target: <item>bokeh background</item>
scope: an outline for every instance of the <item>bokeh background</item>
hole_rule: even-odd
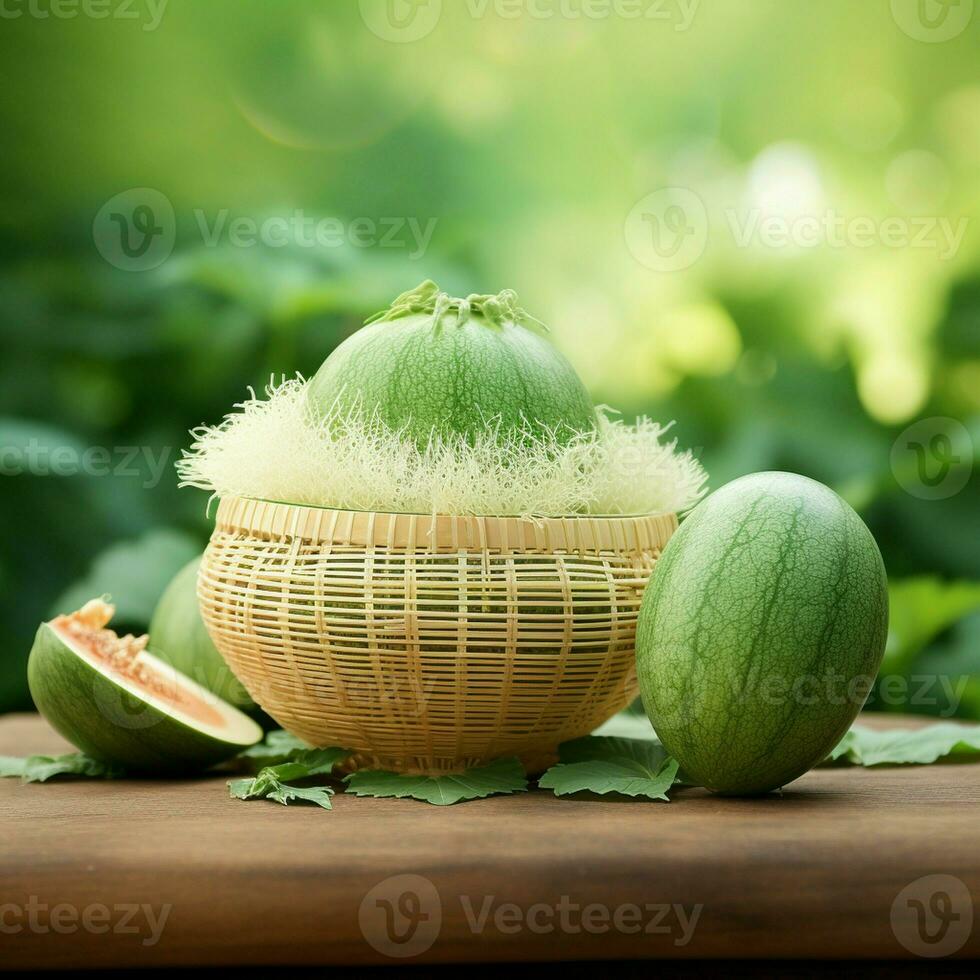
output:
[[[168,578],[206,543],[207,495],[178,487],[173,465],[193,425],[216,421],[253,387],[299,371],[308,377],[336,344],[397,293],[430,276],[458,294],[514,287],[579,369],[598,402],[676,422],[673,435],[702,456],[714,487],[755,469],[792,469],[832,485],[858,509],[879,539],[891,579],[893,624],[876,707],[980,719],[980,485],[974,463],[980,439],[980,15],[972,0],[822,0],[821,4],[775,0],[343,0],[76,0],[5,0],[0,45],[0,515],[0,712],[30,706],[23,667],[39,620],[109,591],[125,627],[143,629]]]

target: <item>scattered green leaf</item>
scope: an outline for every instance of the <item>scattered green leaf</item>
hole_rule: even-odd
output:
[[[249,777],[228,781],[229,789],[231,797],[243,800],[256,799],[270,799],[285,805],[294,800],[302,800],[315,803],[325,809],[332,809],[330,798],[334,793],[334,789],[324,786],[300,787],[282,782],[282,778],[291,778],[277,774],[278,767],[270,767],[262,770],[256,777]]]
[[[641,796],[657,800],[668,800],[667,792],[676,781],[678,766],[658,741],[617,737],[590,736],[562,744],[559,751],[561,761],[546,772],[539,780],[539,787],[553,789],[556,797],[585,791],[599,794],[614,793],[635,797]]]
[[[105,779],[118,778],[124,774],[121,768],[112,764],[103,762],[81,753],[72,753],[59,756],[35,755],[24,758],[20,758],[4,756],[0,757],[0,777],[19,777],[25,782],[43,782],[60,775]]]
[[[882,764],[928,764],[946,756],[970,756],[980,754],[980,725],[967,726],[954,723],[940,723],[916,729],[879,731],[861,726],[852,727],[831,754],[828,761],[843,760],[857,765],[870,766]]]
[[[296,780],[305,780],[318,776],[329,776],[335,767],[351,755],[351,750],[337,747],[318,749],[303,747],[290,749],[289,760],[260,769],[257,775],[228,781],[230,795],[234,798],[245,800],[254,799],[271,799],[284,805],[295,800],[310,801],[325,809],[332,809],[330,798],[336,791],[326,786],[299,787],[291,784]],[[285,748],[286,738],[277,739],[281,747]]]
[[[384,771],[358,770],[345,777],[346,788],[357,796],[411,798],[437,805],[447,805],[497,794],[505,794],[527,791],[527,779],[523,766],[517,758],[497,759],[487,765],[473,768],[461,774],[438,776],[406,775]]]
[[[300,787],[292,785],[281,784],[267,793],[268,798],[285,805],[292,801],[299,800],[313,803],[325,809],[332,809],[330,797],[336,792],[331,788],[324,786]]]

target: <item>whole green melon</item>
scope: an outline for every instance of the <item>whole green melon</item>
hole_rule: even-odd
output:
[[[233,705],[251,713],[256,709],[255,703],[229,668],[212,641],[201,616],[197,596],[197,581],[201,558],[197,557],[181,569],[166,588],[154,611],[149,628],[150,641],[155,654],[209,691]]]
[[[439,291],[435,283],[428,281],[398,297],[390,308],[367,321],[367,325],[340,344],[324,362],[309,384],[308,398],[319,412],[362,415],[404,433],[422,447],[433,437],[474,442],[493,430],[501,442],[553,435],[565,443],[577,433],[593,431],[596,424],[595,408],[574,368],[542,334],[542,325],[519,307],[513,291],[457,299]]]
[[[667,545],[644,596],[637,629],[637,665],[643,703],[657,734],[691,781],[723,794],[756,794],[783,786],[824,759],[850,726],[863,703],[881,663],[887,631],[887,581],[881,557],[871,533],[850,506],[824,485],[794,474],[767,471],[728,483],[697,506]]]

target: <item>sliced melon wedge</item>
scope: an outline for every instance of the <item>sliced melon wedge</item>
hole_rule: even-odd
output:
[[[200,770],[233,756],[262,738],[262,730],[252,719],[146,650],[147,637],[119,636],[108,627],[115,608],[97,598],[78,611],[40,624],[28,662],[28,681],[35,704],[51,725],[76,747],[94,757],[119,764],[129,771],[152,774],[169,774]]]

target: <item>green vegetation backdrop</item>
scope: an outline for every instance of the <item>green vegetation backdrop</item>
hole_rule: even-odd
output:
[[[772,0],[349,0],[132,0],[3,0],[0,40],[0,337],[0,712],[28,706],[24,661],[38,620],[110,591],[126,626],[142,630],[165,583],[207,541],[206,495],[177,489],[174,465],[193,425],[215,421],[252,386],[260,390],[273,375],[309,374],[369,314],[426,276],[461,294],[514,287],[576,365],[599,402],[676,423],[680,444],[698,449],[716,487],[742,473],[769,468],[796,470],[832,485],[859,510],[879,540],[892,582],[893,623],[877,706],[980,719],[980,481],[974,464],[980,437],[980,79],[977,74],[980,10],[936,0],[826,0],[818,4]]]

